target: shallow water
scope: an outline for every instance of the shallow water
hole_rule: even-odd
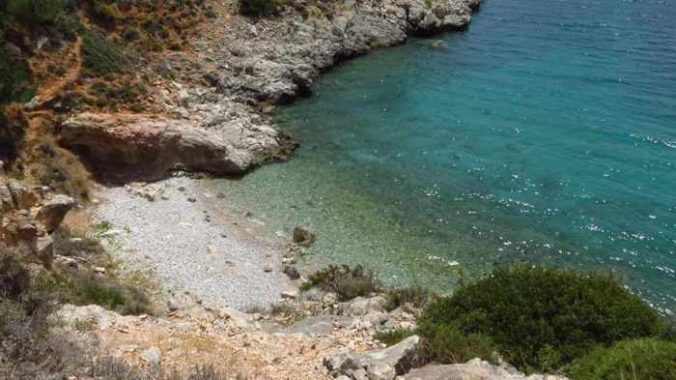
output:
[[[467,32],[446,34],[435,39],[412,40],[402,47],[383,50],[347,63],[325,75],[314,87],[314,96],[280,109],[277,116],[282,127],[299,135],[304,144],[289,163],[265,166],[239,181],[218,181],[213,185],[228,195],[224,206],[251,212],[269,225],[271,234],[287,234],[296,225],[306,225],[318,234],[318,241],[305,257],[310,265],[320,266],[330,262],[362,263],[374,268],[390,283],[418,282],[442,290],[450,290],[457,279],[484,272],[497,264],[523,262],[615,271],[627,285],[668,314],[676,309],[676,26],[676,3],[665,1],[566,1],[486,0]]]

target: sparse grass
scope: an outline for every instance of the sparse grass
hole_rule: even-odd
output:
[[[336,293],[340,301],[347,301],[360,296],[367,296],[382,289],[381,283],[375,277],[372,271],[365,269],[359,265],[352,267],[345,265],[340,266],[332,265],[324,269],[316,272],[310,276],[308,283],[303,285],[302,290],[308,290],[313,287],[317,287],[324,291]]]
[[[58,192],[67,194],[77,199],[84,200],[89,199],[90,185],[89,173],[77,157],[72,153],[58,146],[54,138],[48,132],[44,132],[38,137],[29,143],[30,146],[25,149],[22,159],[24,162],[28,176],[40,183],[53,189]]]
[[[90,270],[82,270],[77,272],[66,272],[60,273],[43,271],[35,277],[35,288],[43,292],[53,292],[60,302],[82,305],[95,304],[124,315],[131,314],[153,314],[151,302],[145,292],[139,288],[113,275],[107,274],[97,274]]]
[[[400,342],[406,338],[415,335],[415,331],[408,329],[399,328],[392,330],[385,330],[377,332],[374,338],[388,346],[394,345]]]

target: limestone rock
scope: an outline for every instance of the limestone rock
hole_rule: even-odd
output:
[[[528,376],[512,368],[495,365],[477,358],[466,363],[445,365],[435,364],[430,364],[420,368],[414,369],[400,379],[405,380],[463,380],[467,379],[486,380],[566,380],[566,378],[557,376],[536,374]]]
[[[155,366],[159,366],[159,365],[161,361],[161,352],[159,348],[155,346],[153,346],[143,351],[140,355],[143,360],[150,365]]]
[[[43,225],[47,232],[51,233],[60,225],[68,211],[74,207],[75,201],[69,196],[58,194],[47,200],[43,203],[37,212],[35,219]]]
[[[380,362],[372,362],[367,367],[367,372],[369,380],[393,380],[396,375],[394,368],[384,363]]]
[[[415,363],[417,359],[417,355],[420,338],[418,336],[414,335],[403,340],[397,344],[383,349],[367,353],[360,360],[367,365],[377,362],[383,363],[395,369],[397,375],[405,374]]]
[[[83,113],[66,120],[61,131],[62,144],[78,153],[91,163],[99,175],[133,176],[149,179],[159,178],[173,170],[202,171],[219,175],[238,174],[274,155],[280,148],[282,135],[271,127],[257,126],[245,123],[222,125],[218,128],[202,128],[194,122],[176,119],[152,118],[143,115],[125,114],[103,114]]]

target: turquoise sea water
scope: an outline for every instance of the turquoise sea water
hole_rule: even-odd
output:
[[[486,0],[467,32],[446,34],[433,39],[414,39],[404,46],[383,50],[344,64],[324,76],[314,87],[314,96],[280,109],[277,116],[282,127],[297,134],[304,144],[289,163],[265,166],[239,181],[217,181],[214,185],[229,196],[225,206],[250,212],[268,226],[272,237],[303,224],[318,234],[318,241],[305,257],[309,265],[320,266],[330,262],[362,263],[375,269],[390,283],[419,282],[440,290],[451,290],[458,277],[479,274],[498,264],[519,262],[616,271],[627,285],[668,314],[676,310],[676,5],[675,1],[557,0]]]

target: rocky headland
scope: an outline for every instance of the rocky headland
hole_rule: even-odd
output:
[[[219,17],[202,26],[201,36],[191,47],[191,51],[168,55],[153,65],[159,74],[179,68],[189,73],[184,81],[158,80],[151,98],[161,111],[152,115],[97,113],[75,114],[63,123],[60,132],[61,144],[81,154],[98,173],[109,179],[157,179],[173,170],[201,171],[217,175],[237,175],[270,159],[285,158],[299,144],[294,138],[277,129],[265,112],[275,105],[287,103],[298,96],[310,94],[312,84],[320,74],[343,60],[379,48],[402,43],[411,35],[427,35],[449,30],[463,29],[470,23],[472,10],[479,6],[479,0],[384,0],[380,1],[353,1],[322,3],[321,9],[310,3],[302,3],[295,7],[285,7],[278,17],[254,19],[237,15],[238,3],[230,3],[217,9]]]

